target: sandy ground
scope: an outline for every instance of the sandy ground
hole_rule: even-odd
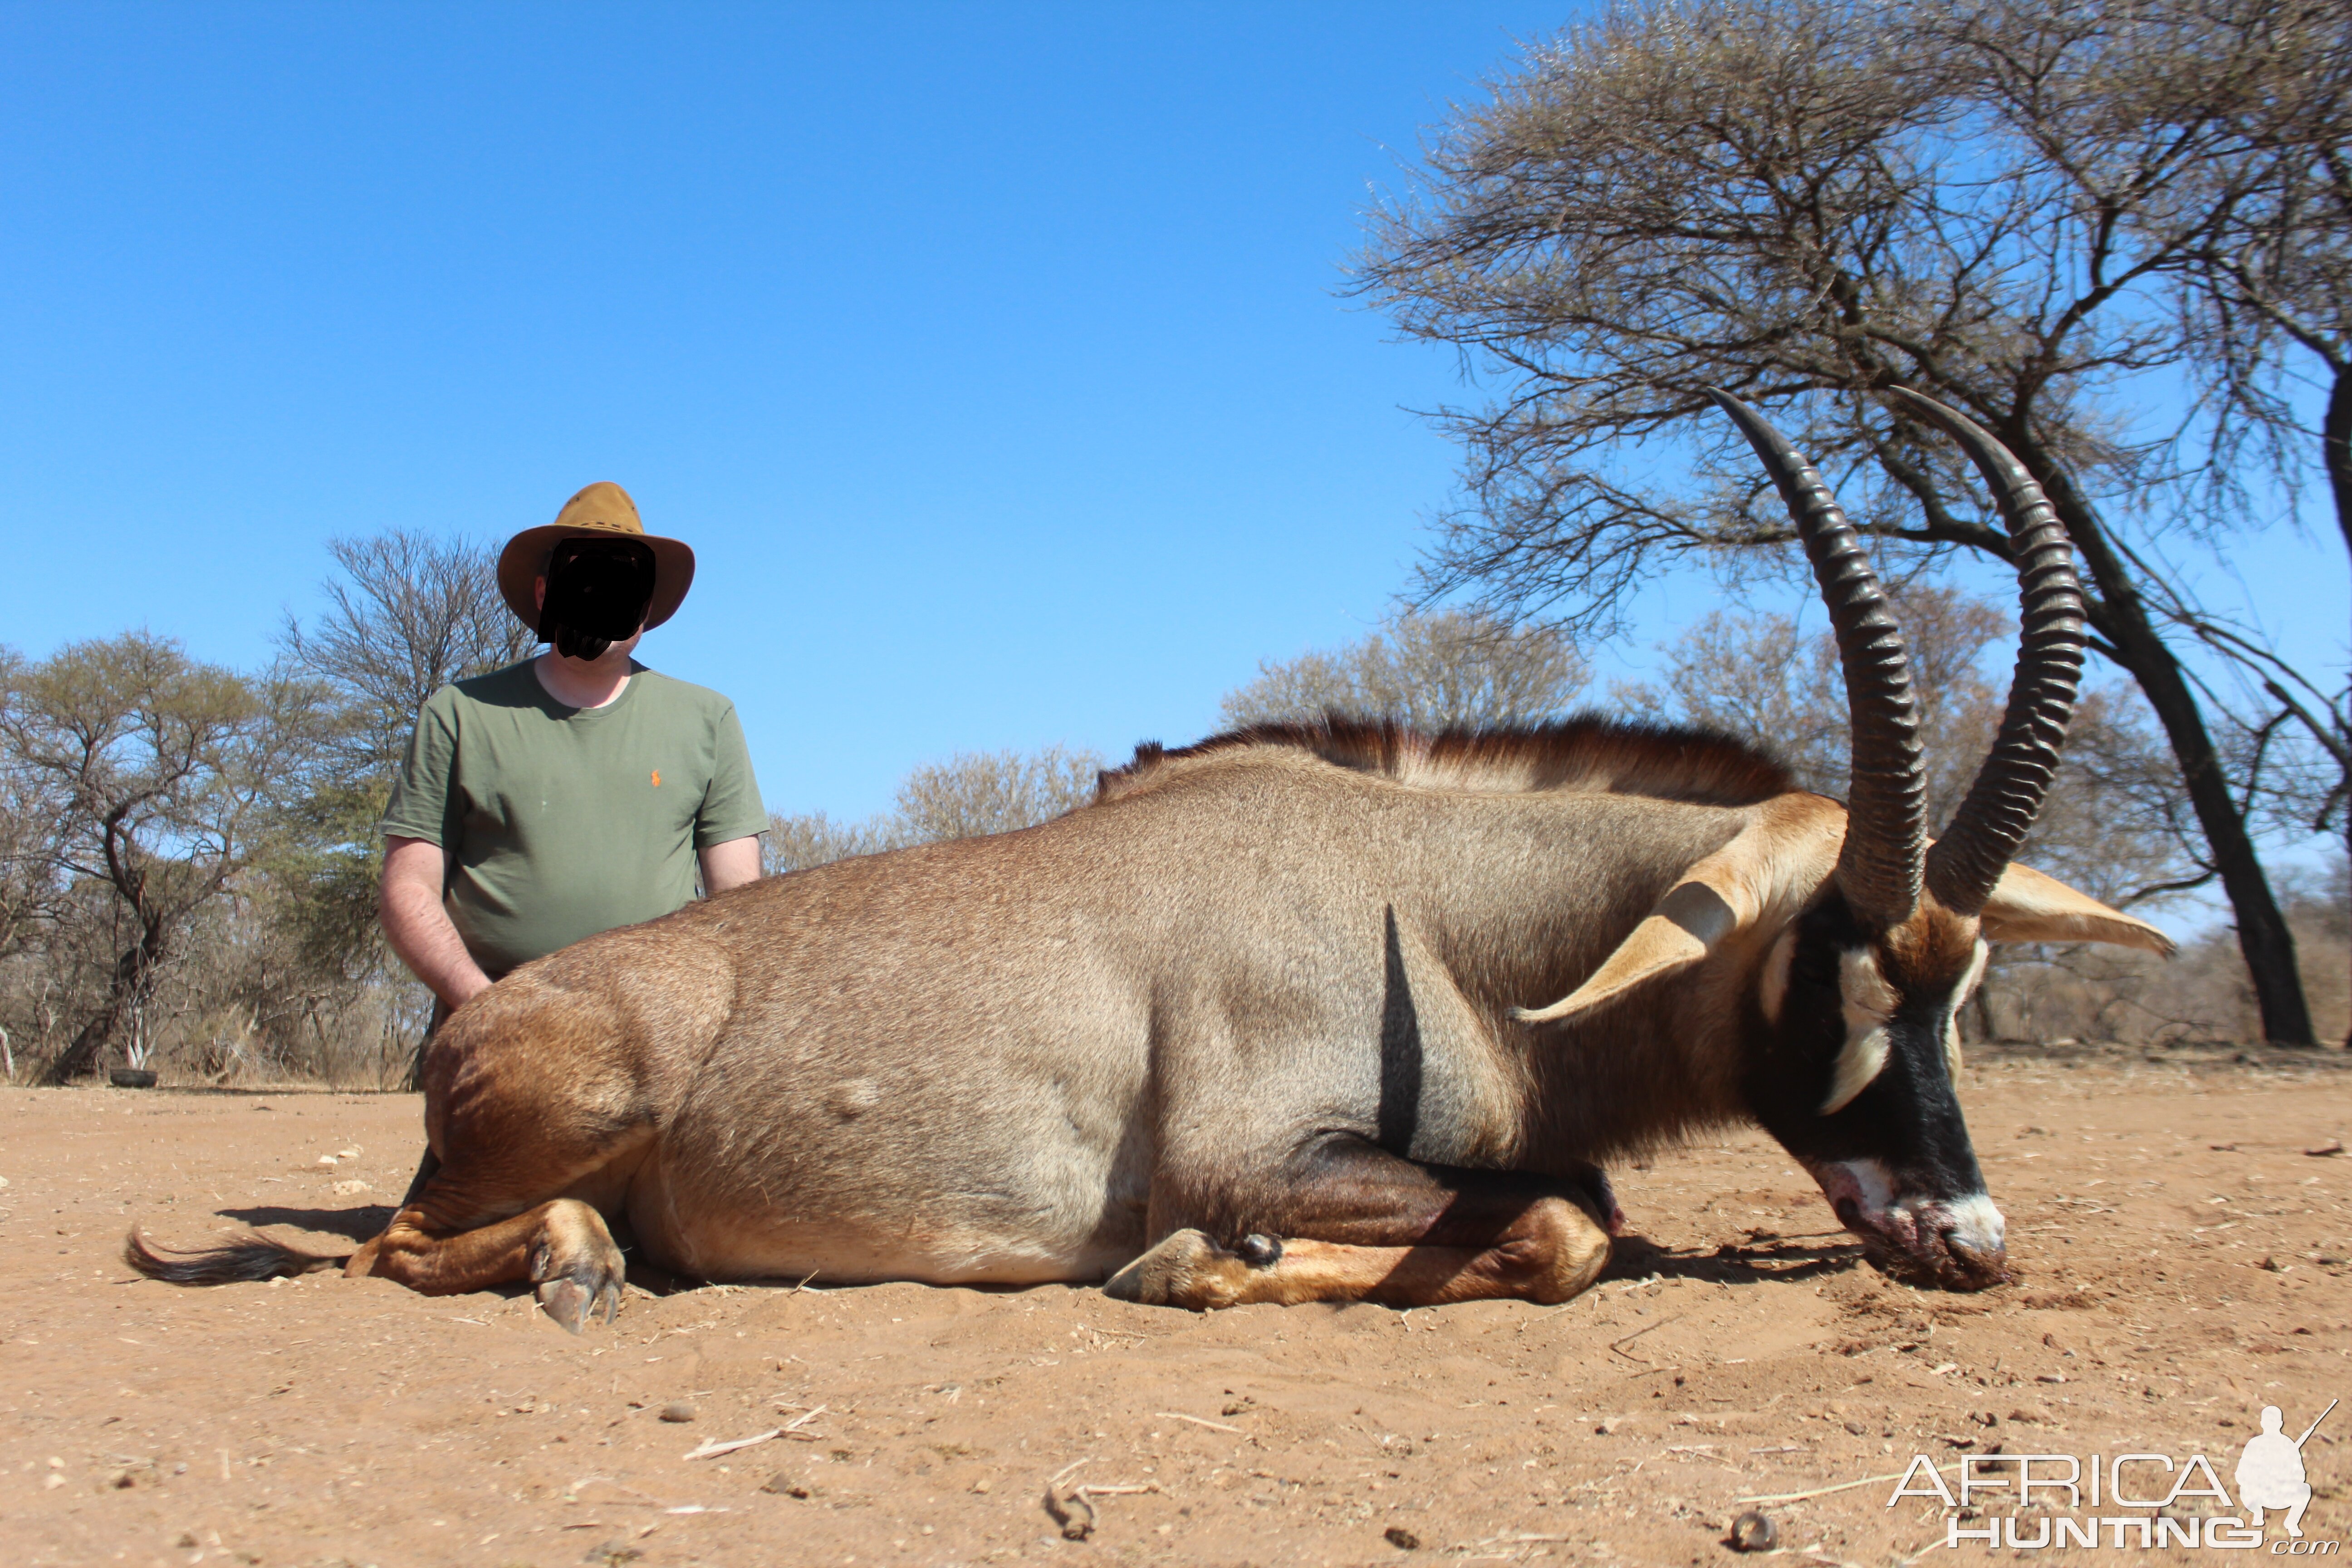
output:
[[[1748,1503],[1987,1452],[2209,1454],[2224,1484],[2263,1403],[2280,1405],[2294,1434],[2352,1384],[2351,1157],[2305,1153],[2352,1133],[2352,1076],[2343,1057],[2103,1058],[2016,1053],[1970,1065],[1965,1096],[1995,1196],[2008,1215],[2019,1283],[1974,1298],[1910,1290],[1862,1265],[1807,1180],[1761,1135],[1738,1135],[1616,1173],[1633,1224],[1661,1247],[1568,1307],[1250,1308],[1206,1317],[1110,1302],[1090,1289],[634,1289],[615,1327],[568,1337],[520,1296],[426,1297],[338,1277],[194,1291],[131,1279],[116,1253],[131,1222],[183,1243],[247,1222],[332,1243],[373,1229],[404,1185],[420,1142],[415,1098],[315,1092],[5,1091],[0,1103],[0,1553],[9,1563],[534,1564],[1136,1563],[1730,1562],[1726,1529]],[[1875,1563],[1945,1555],[1946,1510],[1883,1482],[1768,1504],[1785,1559]],[[2340,1410],[2306,1447],[2313,1540],[2351,1534],[2352,1410]],[[690,1450],[782,1428],[781,1436],[705,1458]]]

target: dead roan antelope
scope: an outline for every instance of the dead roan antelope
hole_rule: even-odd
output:
[[[345,1267],[438,1294],[530,1281],[548,1313],[575,1331],[621,1300],[625,1232],[661,1268],[703,1279],[1013,1284],[1104,1279],[1115,1298],[1196,1308],[1359,1299],[1412,1306],[1507,1296],[1557,1303],[1595,1280],[1621,1221],[1600,1164],[1707,1127],[1759,1122],[1807,1169],[1882,1268],[1960,1289],[2004,1279],[2003,1219],[1987,1194],[1956,1096],[1957,1014],[1984,970],[1988,942],[2096,941],[2167,951],[2158,931],[2011,861],[2050,784],[2082,664],[2081,602],[2062,528],[2032,479],[1985,431],[1919,397],[1906,402],[1963,445],[1998,495],[2023,584],[2022,646],[1999,741],[1941,841],[1929,845],[1906,648],[1854,533],[1813,468],[1743,404],[1718,395],[1780,486],[1826,595],[1850,690],[1853,772],[1848,805],[1798,790],[1772,759],[1719,736],[1596,721],[1432,737],[1351,722],[1255,728],[1171,752],[1148,745],[1083,808],[1033,829],[839,862],[748,887],[529,963],[455,1013],[424,1062],[429,1160],[408,1200]],[[254,1237],[201,1253],[158,1254],[132,1236],[130,1260],[151,1277],[193,1283],[296,1273],[334,1262]]]

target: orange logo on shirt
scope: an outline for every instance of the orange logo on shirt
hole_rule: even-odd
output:
[[[654,787],[659,787],[661,784],[660,772],[656,769],[652,771],[651,783]]]

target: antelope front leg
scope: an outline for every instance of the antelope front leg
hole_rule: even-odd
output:
[[[1523,1224],[1492,1247],[1370,1247],[1302,1239],[1283,1242],[1256,1233],[1243,1239],[1237,1251],[1226,1251],[1196,1229],[1179,1230],[1106,1282],[1104,1290],[1116,1299],[1206,1310],[1259,1302],[1287,1305],[1317,1300],[1370,1300],[1403,1308],[1512,1297],[1548,1305],[1566,1301],[1588,1288],[1607,1265],[1611,1243],[1607,1233],[1577,1205],[1564,1199],[1547,1197],[1529,1209]]]
[[[1115,1299],[1207,1310],[1255,1302],[1290,1304],[1316,1300],[1370,1300],[1404,1307],[1513,1297],[1548,1304],[1567,1300],[1588,1288],[1608,1264],[1611,1244],[1589,1184],[1419,1165],[1353,1141],[1312,1151],[1272,1182],[1259,1203],[1234,1194],[1197,1215],[1213,1230],[1237,1239],[1222,1247],[1198,1225],[1178,1229],[1105,1283]]]

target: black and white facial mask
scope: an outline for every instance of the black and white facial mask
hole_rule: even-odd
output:
[[[640,630],[656,587],[657,565],[650,547],[632,539],[573,539],[560,540],[553,547],[547,573],[547,591],[537,631],[563,656],[590,661],[601,657],[614,642],[625,640]]]

